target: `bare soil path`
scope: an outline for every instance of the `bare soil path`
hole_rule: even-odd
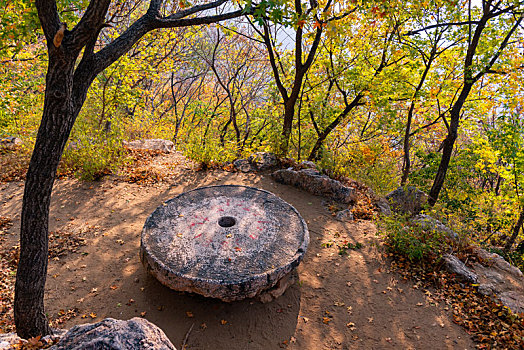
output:
[[[76,324],[98,321],[106,317],[127,319],[141,315],[161,327],[179,350],[187,334],[186,349],[471,349],[475,346],[463,329],[451,321],[451,312],[442,305],[433,305],[427,300],[424,291],[390,271],[381,251],[374,224],[369,221],[340,222],[335,219],[326,207],[324,199],[284,185],[276,184],[268,175],[231,173],[220,170],[197,172],[189,163],[176,154],[170,174],[163,182],[151,185],[132,184],[111,178],[98,182],[88,183],[67,179],[57,181],[52,199],[50,229],[58,235],[62,232],[74,232],[84,238],[86,245],[50,261],[46,298],[46,308],[51,316],[78,307],[78,315],[65,322],[61,327],[69,328]],[[308,223],[312,242],[298,271],[300,280],[276,301],[267,304],[251,301],[228,303],[173,291],[163,286],[145,272],[138,255],[142,225],[149,214],[164,201],[190,189],[213,184],[239,184],[257,187],[273,192],[295,207]],[[0,249],[6,250],[17,244],[23,189],[22,182],[0,183],[0,216],[12,217],[14,225],[9,230],[6,239],[0,243]],[[339,255],[336,243],[362,243],[362,248]]]

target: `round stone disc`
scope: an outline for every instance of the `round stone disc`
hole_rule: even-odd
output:
[[[280,279],[290,273],[301,261],[309,243],[309,234],[306,224],[296,209],[270,192],[250,187],[233,185],[223,185],[199,188],[182,194],[164,203],[153,212],[146,221],[142,232],[140,257],[145,267],[151,273],[163,284],[177,291],[187,291],[228,301],[254,297],[274,286]]]

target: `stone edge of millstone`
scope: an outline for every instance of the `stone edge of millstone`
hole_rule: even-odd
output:
[[[266,190],[248,186],[240,185],[216,185],[200,187],[182,193],[164,202],[151,213],[146,220],[141,233],[140,259],[146,270],[164,285],[174,290],[179,291],[191,292],[208,297],[218,298],[223,301],[230,302],[255,297],[275,286],[279,280],[285,276],[298,266],[302,260],[307,250],[310,240],[309,231],[305,221],[296,208],[271,192]],[[289,206],[297,215],[304,229],[304,238],[301,245],[297,249],[295,255],[285,264],[262,273],[256,274],[234,283],[223,283],[219,280],[194,277],[190,277],[170,270],[160,261],[154,256],[147,251],[144,242],[144,232],[148,222],[157,210],[182,196],[197,190],[212,188],[220,188],[223,187],[241,187],[265,193],[275,197]],[[235,294],[231,295],[233,290],[236,290]]]

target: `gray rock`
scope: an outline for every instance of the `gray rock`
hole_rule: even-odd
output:
[[[375,201],[375,206],[378,210],[380,214],[387,216],[391,216],[392,214],[392,212],[390,206],[388,202],[385,198],[382,197]]]
[[[246,159],[238,159],[233,162],[234,167],[238,170],[245,173],[257,170],[252,166],[252,164]]]
[[[386,197],[391,207],[391,210],[397,213],[402,214],[414,215],[420,212],[427,201],[428,197],[425,193],[411,186],[406,187],[400,187],[393,191],[389,193]]]
[[[12,149],[16,147],[17,146],[22,144],[22,140],[20,138],[14,137],[7,137],[5,138],[0,138],[0,145],[9,149]]]
[[[456,240],[459,238],[458,234],[450,229],[438,220],[428,215],[422,214],[418,214],[410,221],[415,224],[424,230],[437,232],[445,234],[448,238]]]
[[[162,330],[152,323],[142,318],[136,317],[126,321],[107,318],[95,324],[84,324],[75,326],[68,331],[55,346],[50,347],[53,350],[97,350],[101,349],[108,350],[128,350],[133,349],[164,350],[176,350]]]
[[[348,209],[344,209],[336,213],[336,219],[342,221],[353,221],[354,219],[353,213]]]
[[[316,168],[316,164],[314,162],[310,161],[303,161],[299,163],[299,166],[302,168]]]
[[[466,282],[473,283],[477,283],[478,279],[477,275],[467,267],[467,266],[455,256],[448,254],[443,255],[444,265],[447,271],[456,275],[460,279]]]
[[[124,142],[124,146],[131,149],[140,150],[149,150],[153,151],[158,150],[167,153],[171,153],[174,149],[174,144],[172,141],[161,139],[146,139],[142,140],[136,140],[128,142]]]
[[[296,269],[290,273],[279,280],[275,286],[270,289],[263,292],[257,296],[257,300],[263,303],[268,303],[274,300],[280,296],[292,285],[296,282],[298,278],[296,271]]]
[[[524,294],[520,293],[516,291],[508,291],[502,293],[498,296],[503,305],[504,305],[510,308],[512,312],[516,314],[520,313],[524,313]]]
[[[224,185],[199,188],[182,194],[158,207],[146,221],[142,233],[140,255],[145,268],[163,284],[175,290],[191,292],[208,297],[218,298],[227,302],[255,297],[273,288],[299,265],[306,251],[309,241],[309,233],[305,222],[297,211],[290,205],[278,197],[266,191],[244,186]],[[280,291],[273,292],[273,296],[283,293],[284,289],[277,287]]]
[[[495,285],[492,283],[483,283],[485,284],[480,284],[478,287],[478,291],[482,294],[486,296],[494,296],[496,289]]]
[[[345,186],[340,182],[322,174],[315,169],[304,169],[297,171],[290,169],[281,169],[271,174],[275,181],[285,184],[294,186],[301,189],[316,195],[323,196],[345,204],[355,203],[357,196],[356,190],[350,187]]]
[[[248,159],[249,163],[256,167],[258,170],[263,171],[278,167],[280,163],[278,159],[275,154],[267,152],[257,152],[251,155],[250,155]]]
[[[477,256],[484,261],[481,263],[485,266],[494,265],[500,269],[509,273],[517,278],[522,278],[523,274],[521,270],[507,262],[503,257],[495,253],[490,253],[480,247],[476,252]]]

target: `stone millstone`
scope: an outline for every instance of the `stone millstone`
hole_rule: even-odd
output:
[[[205,187],[186,192],[164,203],[156,209],[146,221],[141,238],[141,259],[146,269],[165,285],[175,290],[193,292],[208,297],[218,298],[226,302],[255,297],[275,286],[281,279],[291,273],[301,261],[309,243],[309,234],[306,224],[296,209],[278,197],[266,191],[244,186],[226,185]]]

